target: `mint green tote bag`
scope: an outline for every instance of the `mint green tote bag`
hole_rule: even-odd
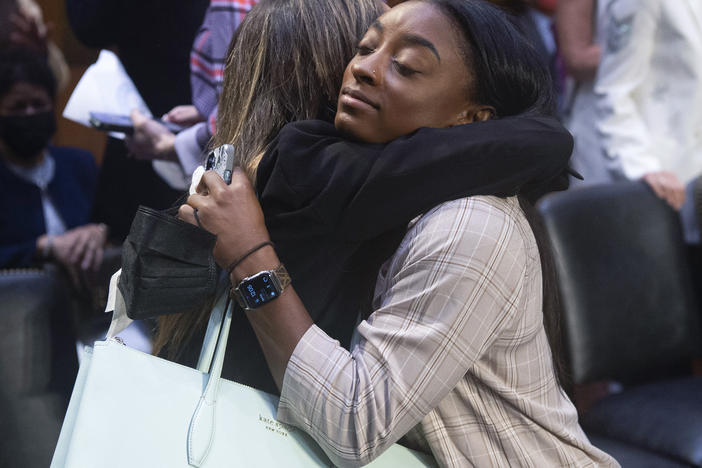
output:
[[[111,338],[120,314],[115,310],[112,326],[106,340],[96,342],[92,348],[86,348],[50,468],[128,468],[232,467],[301,468],[333,466],[316,442],[301,430],[275,421],[278,397],[220,378],[232,312],[226,293],[222,294],[212,312],[204,341],[198,369],[189,368],[124,346],[119,339]],[[368,466],[379,468],[404,468],[437,466],[432,458],[395,444]],[[111,295],[117,294],[111,286]]]

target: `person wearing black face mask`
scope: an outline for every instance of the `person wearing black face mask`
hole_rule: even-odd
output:
[[[32,165],[42,158],[43,152],[56,129],[55,115],[52,110],[44,110],[40,108],[35,112],[21,114],[0,115],[0,138],[6,146],[10,162],[13,158],[21,164]],[[33,94],[36,90],[33,85],[26,83],[19,83],[13,89],[16,93]]]
[[[97,175],[97,170],[93,156],[84,150],[49,146],[50,141],[56,130],[56,121],[54,113],[55,81],[44,59],[27,50],[15,49],[0,52],[0,268],[27,267],[42,261],[53,260],[63,265],[76,283],[88,273],[97,269],[100,264],[106,240],[106,227],[89,222]]]

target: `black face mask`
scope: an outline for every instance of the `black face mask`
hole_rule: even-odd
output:
[[[141,319],[176,313],[196,313],[214,296],[217,284],[218,268],[214,260],[212,252],[216,241],[216,236],[203,229],[180,220],[169,214],[141,206],[138,210],[131,227],[129,235],[123,245],[122,258],[122,271],[118,287],[124,299],[127,315],[133,319]]]
[[[53,111],[44,112],[27,115],[18,115],[0,116],[0,137],[7,146],[17,157],[25,160],[29,160],[36,156],[40,151],[46,147],[56,130],[56,123]]]

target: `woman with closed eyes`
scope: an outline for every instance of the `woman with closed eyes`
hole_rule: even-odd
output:
[[[386,144],[367,144],[339,132],[333,124],[346,63],[354,57],[362,37],[383,10],[376,0],[263,0],[250,11],[233,39],[226,66],[214,145],[234,144],[238,163],[258,188],[271,233],[311,317],[320,328],[348,348],[360,311],[367,313],[378,268],[395,250],[411,219],[442,201],[475,194],[515,195],[518,191],[531,199],[562,185],[571,145],[570,136],[556,120],[533,110],[532,104],[501,105],[501,119],[444,128],[424,128]],[[275,394],[278,390],[252,328],[242,313],[234,319],[223,376]],[[194,365],[209,311],[206,307],[200,314],[186,313],[161,316],[155,349],[170,358]],[[381,113],[391,104],[383,102]],[[287,122],[303,121],[284,127]]]
[[[509,137],[525,130],[508,116],[547,114],[551,102],[547,72],[501,12],[480,0],[413,0],[395,7],[372,24],[344,72],[334,125],[308,121],[287,126],[267,148],[256,169],[255,192],[244,171],[237,171],[229,187],[213,172],[204,174],[200,193],[191,196],[179,216],[195,224],[194,208],[203,227],[219,236],[214,254],[221,266],[234,265],[229,280],[240,289],[253,285],[251,278],[281,274],[287,265],[293,285],[283,283],[280,294],[258,306],[244,298],[241,302],[281,394],[278,419],[309,432],[338,466],[366,464],[399,439],[433,454],[441,466],[617,466],[613,459],[590,444],[578,424],[576,411],[560,387],[548,337],[553,314],[549,268],[529,222],[527,197],[543,189],[563,167],[516,182],[514,169],[523,153],[569,153],[571,141],[546,121],[534,116],[542,146],[525,142],[521,152],[508,145],[496,151],[495,124]],[[395,250],[379,271],[371,312],[355,329],[348,350],[315,322],[321,317],[345,318],[335,308],[338,298],[360,305],[357,297],[363,277]],[[468,134],[481,151],[460,154]],[[276,246],[266,244],[241,260],[248,251],[272,239]],[[473,189],[462,186],[462,180],[473,180]],[[407,229],[403,223],[422,213]]]

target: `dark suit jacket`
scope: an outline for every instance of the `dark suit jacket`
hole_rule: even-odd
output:
[[[0,268],[29,267],[32,263],[35,252],[36,239],[46,232],[40,189],[36,186],[15,175],[0,158]],[[97,169],[94,158],[89,152],[75,148],[59,147],[50,147],[49,152],[55,160],[55,174],[48,187],[49,196],[68,229],[87,224],[90,220],[93,197],[96,185]]]

